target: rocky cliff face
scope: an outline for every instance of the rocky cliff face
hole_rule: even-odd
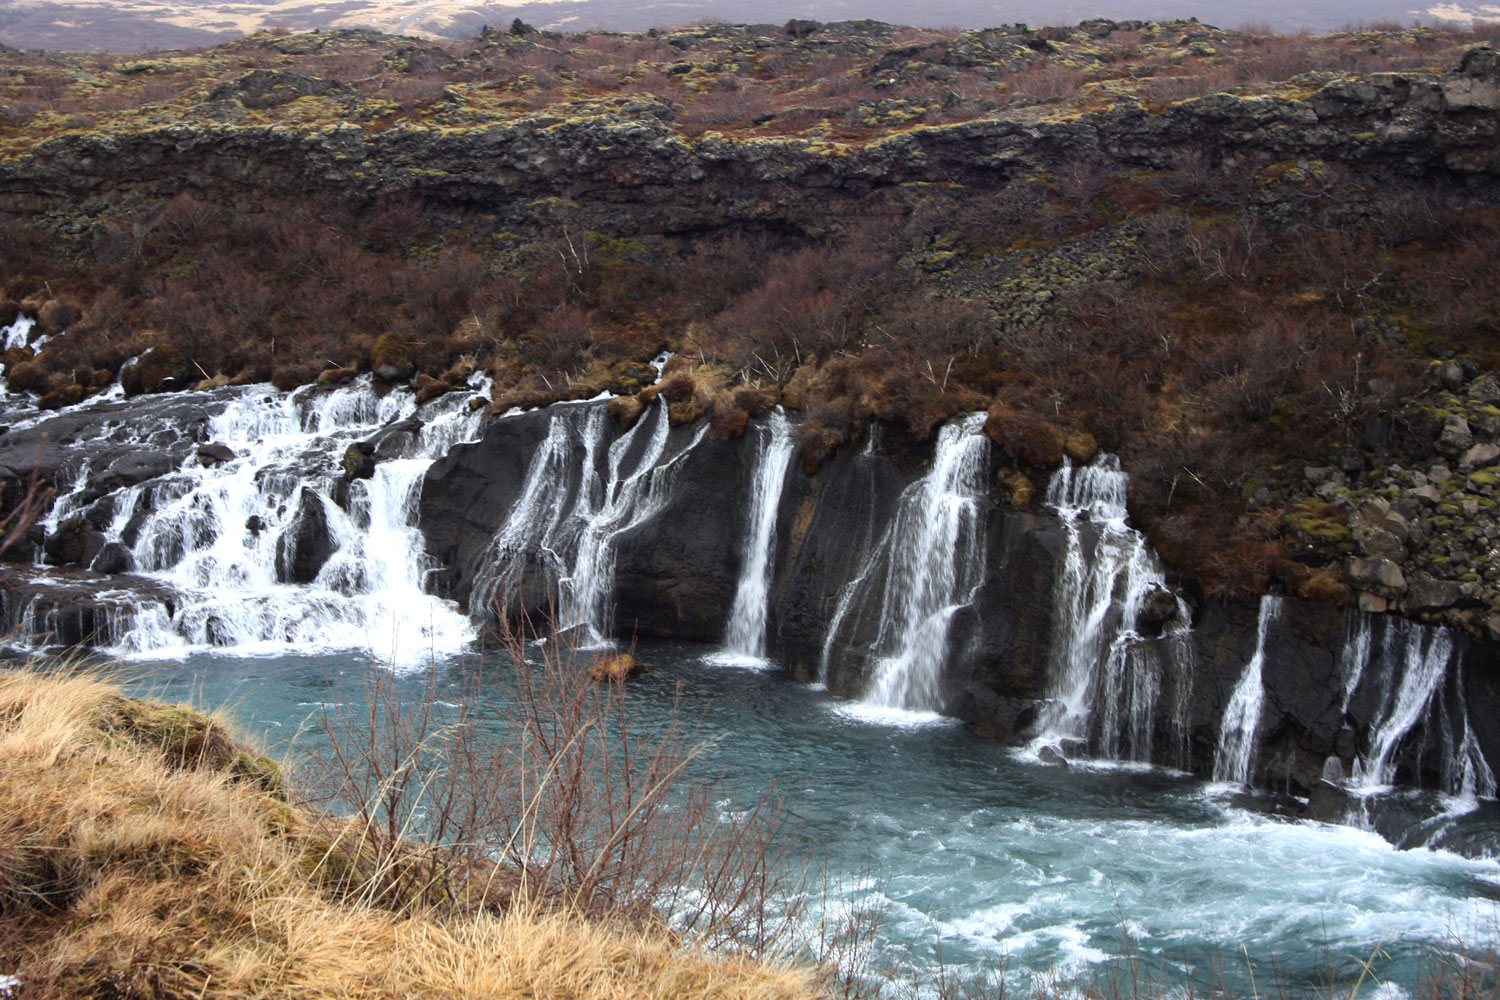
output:
[[[1370,184],[1439,177],[1492,195],[1500,165],[1500,64],[1493,49],[1475,49],[1450,73],[1376,73],[1363,78],[1336,79],[1299,94],[1247,97],[1221,94],[1185,100],[1155,112],[1127,96],[1102,109],[1060,114],[1045,108],[1004,109],[972,122],[896,129],[869,141],[841,142],[813,137],[737,137],[711,132],[691,139],[672,126],[672,110],[650,99],[596,106],[570,118],[548,111],[503,122],[455,127],[410,123],[376,133],[349,122],[253,124],[184,120],[117,131],[67,133],[0,160],[0,213],[41,213],[69,205],[153,200],[187,190],[229,200],[322,191],[344,198],[371,199],[390,191],[410,192],[431,206],[462,214],[493,213],[505,224],[546,224],[546,199],[563,196],[584,207],[596,222],[618,232],[676,232],[750,221],[771,223],[817,234],[854,212],[908,197],[911,185],[953,185],[992,190],[1021,177],[1091,162],[1103,167],[1175,168],[1187,157],[1267,166],[1264,200],[1277,201],[1279,189],[1295,204],[1316,179],[1299,160],[1342,165]],[[217,102],[251,99],[230,89]]]
[[[1267,635],[1259,636],[1253,602],[1217,603],[1178,587],[1191,608],[1191,667],[1185,677],[1160,680],[1150,758],[1211,775],[1227,705],[1260,640],[1264,642],[1264,699],[1250,778],[1255,786],[1307,796],[1328,776],[1331,760],[1345,779],[1367,766],[1382,732],[1391,733],[1396,702],[1412,694],[1425,633],[1390,616],[1346,612],[1326,602],[1287,599]],[[841,455],[812,477],[791,468],[778,513],[768,629],[772,656],[799,680],[824,682],[840,697],[860,699],[871,684],[870,644],[877,622],[828,638],[841,598],[892,523],[899,496],[923,472],[916,443],[893,441],[890,448]],[[992,740],[1023,743],[1036,739],[1056,668],[1057,629],[1073,626],[1058,616],[1063,530],[1055,515],[1009,507],[994,465],[983,510],[984,583],[952,622],[940,706]],[[743,439],[690,444],[696,429],[684,426],[670,432],[685,450],[682,470],[650,517],[619,532],[615,559],[616,633],[720,642],[743,553],[748,467],[754,460]],[[447,580],[452,593],[466,599],[495,536],[507,521],[550,417],[537,412],[493,423],[481,441],[460,447],[431,469],[424,486],[422,519],[431,554],[456,570]],[[1488,760],[1500,753],[1500,729],[1482,706],[1492,703],[1495,646],[1449,634],[1442,642],[1458,643],[1451,659],[1427,664],[1435,673],[1406,727],[1387,776],[1404,784],[1443,789],[1454,781],[1455,748],[1470,738]],[[524,604],[530,613],[545,614],[558,579],[529,575]]]
[[[932,703],[990,739],[1035,747],[1054,745],[1070,756],[1124,754],[1211,775],[1220,754],[1227,709],[1258,651],[1263,691],[1248,779],[1255,787],[1313,797],[1317,816],[1338,819],[1353,808],[1345,785],[1369,790],[1393,784],[1462,793],[1494,791],[1487,760],[1500,759],[1500,727],[1492,714],[1499,655],[1493,643],[1323,602],[1284,598],[1267,626],[1253,602],[1210,601],[1181,579],[1151,585],[1147,610],[1132,611],[1133,632],[1121,620],[1138,582],[1112,568],[1104,575],[1104,642],[1087,666],[1097,677],[1082,726],[1056,726],[1060,658],[1089,623],[1077,621],[1063,582],[1096,571],[1128,537],[1093,520],[1066,525],[1049,505],[1016,504],[1015,473],[992,448],[978,471],[975,532],[947,559],[974,557],[983,570],[974,589],[961,594],[941,636],[941,677]],[[581,628],[593,612],[570,607],[593,581],[605,605],[598,625],[614,635],[677,638],[719,645],[749,552],[748,517],[765,453],[755,423],[739,437],[715,437],[703,422],[669,425],[664,403],[626,432],[599,403],[561,405],[491,421],[474,442],[450,447],[407,492],[434,570],[425,582],[485,617],[574,613]],[[208,439],[210,418],[260,398],[227,388],[187,397],[150,397],[53,415],[0,436],[0,459],[19,475],[43,432],[67,441],[73,483],[60,510],[28,545],[39,565],[12,568],[0,586],[0,616],[8,630],[71,645],[136,648],[151,636],[233,646],[240,627],[229,604],[179,590],[183,582],[131,573],[133,552],[170,561],[175,553],[141,545],[154,506],[190,494],[201,476],[188,467],[240,460]],[[939,463],[933,447],[882,425],[862,446],[839,453],[814,474],[787,464],[770,537],[766,632],[769,655],[800,681],[822,681],[840,698],[867,699],[888,650],[877,647],[887,592],[855,582],[881,576],[905,506]],[[382,481],[404,452],[388,441],[398,434],[418,436],[442,414],[391,405],[392,419],[368,435],[371,479],[350,481],[339,473],[340,439],[309,437],[323,452],[297,447],[253,476],[272,502],[259,523],[197,520],[197,534],[160,536],[164,545],[210,548],[217,533],[244,537],[239,574],[258,549],[305,614],[369,584],[349,569],[348,513],[367,510],[348,493]],[[1113,672],[1123,667],[1149,693],[1142,737],[1128,745],[1109,742]],[[303,392],[303,421],[379,401],[361,389]],[[122,447],[160,434],[166,471],[123,462]],[[248,411],[276,421],[284,402],[268,395]]]

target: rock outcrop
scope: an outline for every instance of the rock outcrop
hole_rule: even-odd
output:
[[[1128,95],[1100,110],[1060,113],[1038,105],[1002,108],[971,121],[894,129],[871,140],[848,143],[808,136],[739,137],[712,131],[690,138],[672,127],[672,110],[652,97],[603,99],[568,116],[549,110],[508,120],[455,127],[406,121],[379,131],[344,122],[253,124],[199,116],[125,130],[68,132],[0,160],[0,213],[45,213],[69,204],[143,201],[191,191],[230,201],[316,192],[366,201],[399,190],[438,210],[494,213],[502,224],[545,224],[560,192],[611,231],[660,233],[747,222],[773,223],[815,234],[861,207],[903,197],[911,185],[959,185],[982,190],[1002,187],[1014,179],[1090,161],[1108,168],[1172,168],[1193,157],[1265,167],[1261,198],[1269,212],[1297,212],[1296,179],[1338,163],[1366,183],[1440,179],[1494,195],[1500,168],[1499,74],[1493,49],[1476,48],[1449,73],[1382,73],[1329,79],[1311,91],[1246,97],[1224,93],[1183,100],[1155,112]],[[213,91],[208,102],[270,108],[308,94],[340,94],[336,82],[256,70]]]

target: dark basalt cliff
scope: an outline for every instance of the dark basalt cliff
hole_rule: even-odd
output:
[[[818,235],[885,197],[900,199],[908,186],[934,184],[993,190],[1028,175],[1093,161],[1105,167],[1175,168],[1194,155],[1219,163],[1268,164],[1308,157],[1346,166],[1366,184],[1445,179],[1493,198],[1500,167],[1500,61],[1491,49],[1475,49],[1449,74],[1387,73],[1335,80],[1293,97],[1220,94],[1185,100],[1154,112],[1127,96],[1102,109],[1061,114],[1046,108],[1006,109],[967,123],[914,126],[859,143],[796,136],[737,138],[711,132],[689,139],[672,126],[670,108],[650,100],[596,106],[573,118],[545,112],[501,123],[449,127],[409,123],[373,134],[352,123],[250,125],[180,122],[130,130],[68,133],[0,161],[0,213],[41,213],[80,203],[148,201],[188,191],[226,200],[325,193],[366,201],[393,191],[411,192],[436,210],[491,214],[506,223],[546,222],[547,199],[562,196],[583,207],[596,223],[622,233],[672,233],[755,220]]]
[[[776,519],[774,575],[769,594],[769,651],[796,679],[825,682],[836,696],[859,699],[870,682],[870,622],[830,642],[828,633],[842,594],[891,524],[900,494],[923,472],[923,446],[891,438],[886,448],[839,456],[813,476],[789,468]],[[1061,568],[1063,529],[1055,516],[1009,507],[998,484],[982,504],[984,583],[952,620],[944,669],[942,707],[988,738],[1020,744],[1031,740],[1057,666]],[[747,437],[731,441],[697,440],[701,427],[674,427],[669,451],[681,450],[683,466],[651,517],[615,537],[614,629],[617,635],[721,642],[743,554],[744,514],[755,455]],[[1250,776],[1255,787],[1305,795],[1319,787],[1331,757],[1348,770],[1369,748],[1379,717],[1390,712],[1391,690],[1370,682],[1347,689],[1342,658],[1359,620],[1330,603],[1289,598],[1265,641],[1258,753]],[[552,415],[538,412],[493,423],[479,442],[460,446],[430,469],[423,490],[421,521],[431,555],[450,570],[444,579],[449,594],[466,601],[515,503]],[[1211,601],[1178,580],[1191,614],[1191,669],[1183,677],[1165,677],[1158,692],[1149,758],[1210,777],[1227,704],[1258,643],[1255,603]],[[1491,711],[1500,653],[1493,643],[1459,637],[1454,662],[1419,733],[1404,741],[1397,774],[1404,783],[1443,788],[1443,767],[1471,719],[1474,740],[1490,760],[1500,753],[1500,725]],[[524,601],[504,606],[541,617],[551,611],[557,580],[535,565],[523,584]],[[560,491],[548,503],[565,510],[575,499]],[[987,478],[997,484],[994,462]]]

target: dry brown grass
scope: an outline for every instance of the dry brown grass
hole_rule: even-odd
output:
[[[508,896],[502,904],[439,915],[415,896],[378,906],[349,888],[348,869],[359,867],[336,823],[287,801],[278,766],[235,745],[223,723],[188,710],[129,699],[97,677],[36,670],[0,671],[0,972],[21,979],[17,997],[710,997],[798,997],[814,995],[808,972],[694,950],[669,933],[582,917],[575,911]]]

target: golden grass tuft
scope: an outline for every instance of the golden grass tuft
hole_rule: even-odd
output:
[[[509,895],[505,905],[438,910],[425,904],[420,891],[376,905],[371,893],[351,893],[343,871],[360,864],[351,826],[289,802],[279,767],[233,742],[224,723],[191,710],[128,698],[99,677],[28,670],[0,670],[0,973],[18,976],[21,997],[476,997],[789,998],[815,995],[810,972],[694,950],[666,931],[584,916],[556,904],[543,907]]]

